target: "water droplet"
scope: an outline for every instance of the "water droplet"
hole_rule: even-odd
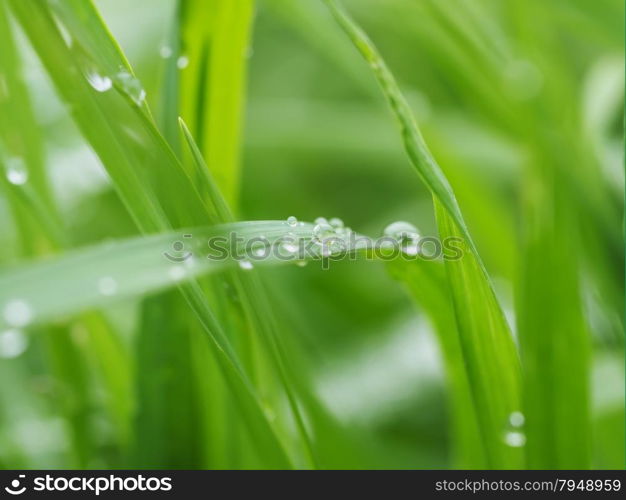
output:
[[[118,288],[118,285],[115,279],[109,276],[105,276],[98,280],[98,289],[101,294],[107,296],[111,296],[116,294]]]
[[[398,221],[388,225],[384,231],[384,236],[392,238],[398,242],[403,253],[413,256],[418,254],[420,252],[419,239],[419,234],[417,228],[413,225],[404,221]]]
[[[507,445],[513,447],[523,447],[526,442],[526,437],[523,432],[515,431],[510,431],[505,434],[504,440]]]
[[[140,81],[135,77],[129,73],[126,69],[122,69],[115,77],[115,79],[119,84],[121,88],[138,106],[142,104],[145,99],[146,95],[145,91],[142,86]]]
[[[262,258],[266,257],[268,251],[268,247],[265,243],[258,241],[260,242],[256,242],[252,243],[251,248],[252,254],[256,257]]]
[[[0,358],[10,359],[15,358],[22,354],[27,348],[28,344],[28,340],[25,334],[19,330],[15,329],[10,329],[0,333]]]
[[[33,313],[31,306],[23,300],[19,299],[15,299],[8,302],[3,309],[4,320],[10,325],[18,328],[26,326],[32,321]]]
[[[189,63],[189,59],[187,56],[183,55],[179,57],[178,58],[176,62],[177,66],[179,69],[183,69],[187,67]]]
[[[318,225],[324,224],[329,225],[329,223],[327,219],[323,217],[319,217],[314,220],[315,225],[316,224],[320,224]]]
[[[516,427],[518,428],[523,426],[525,422],[525,418],[523,414],[518,411],[514,411],[516,412],[512,412],[509,416],[509,422],[511,426]]]
[[[296,265],[299,267],[304,267],[309,263],[305,260],[298,260],[300,261],[296,261]]]
[[[337,229],[337,233],[341,235],[341,236],[345,238],[349,238],[352,234],[353,232],[351,228],[349,227],[342,227],[344,228],[339,228]]]
[[[344,223],[343,222],[340,218],[335,217],[333,218],[332,218],[328,221],[331,226],[336,229],[340,229],[344,227]]]
[[[298,221],[296,217],[294,216],[289,216],[287,219],[287,221],[288,225],[292,227],[296,227],[298,223]]]
[[[25,184],[28,180],[28,172],[24,160],[20,157],[11,157],[6,160],[6,175],[9,182],[14,185],[21,185]]]
[[[159,54],[161,58],[166,59],[170,58],[171,57],[173,53],[172,48],[167,45],[162,45],[159,50]]]
[[[96,91],[101,92],[105,92],[112,88],[112,80],[107,76],[101,76],[98,72],[94,70],[89,72],[86,76],[88,82]]]
[[[323,221],[327,221],[325,220],[318,222],[319,219],[316,219],[316,224],[313,230],[313,235],[316,242],[320,243],[327,239],[336,235],[334,228],[328,223]]]
[[[244,270],[249,270],[253,269],[253,265],[250,261],[244,260],[240,260],[239,263],[239,267]]]
[[[284,238],[281,243],[281,247],[287,252],[292,254],[298,251],[299,246],[298,245],[298,241],[296,237],[293,233],[288,233]]]
[[[186,268],[180,265],[176,265],[171,267],[170,267],[168,271],[168,274],[171,280],[176,282],[181,281],[186,275],[187,273]]]

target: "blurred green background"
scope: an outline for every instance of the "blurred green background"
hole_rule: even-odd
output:
[[[589,343],[589,368],[553,376],[588,381],[588,400],[577,401],[589,412],[587,467],[620,469],[624,463],[624,371],[623,338],[624,272],[623,220],[624,3],[620,0],[385,0],[345,0],[346,7],[375,42],[406,95],[432,151],[450,180],[515,336],[519,327],[537,333],[528,340],[529,353],[558,329],[564,332],[554,352],[567,352],[567,334],[580,327]],[[188,308],[174,290],[107,304],[98,310],[0,334],[0,465],[5,468],[112,467],[264,468],[270,465],[258,450],[209,353]],[[372,76],[322,2],[311,0],[259,0],[255,6],[251,39],[244,58],[247,68],[239,195],[235,209],[237,220],[283,220],[292,215],[307,222],[319,217],[338,217],[359,233],[376,236],[393,220],[409,220],[425,235],[438,235],[429,192],[409,168],[396,125]],[[315,401],[307,418],[319,422],[312,438],[321,467],[443,468],[485,465],[458,460],[445,372],[433,318],[412,300],[405,283],[379,262],[341,261],[325,271],[317,264],[260,269],[289,359]],[[73,249],[139,234],[95,152],[84,139],[14,16],[8,18],[41,141],[43,159],[55,206]],[[94,2],[140,79],[157,122],[165,113],[166,66],[176,1]],[[12,209],[10,187],[4,186],[0,203],[2,269],[61,251],[20,237],[19,220],[30,215]],[[548,397],[537,388],[552,385],[529,366],[525,403],[543,405]],[[177,352],[153,353],[161,330],[176,333]],[[565,466],[556,458],[524,462],[526,467]],[[220,285],[210,301],[217,309],[229,292]],[[282,425],[282,441],[290,443],[295,432],[291,422]],[[296,466],[305,466],[304,454],[293,444]],[[4,115],[4,131],[15,125],[17,115]],[[233,323],[243,322],[241,310],[226,314]],[[285,401],[276,395],[274,412],[284,412]],[[271,370],[261,358],[258,377]],[[144,329],[154,329],[154,340],[145,340]],[[254,358],[255,346],[241,349]],[[196,7],[210,10],[215,1]]]

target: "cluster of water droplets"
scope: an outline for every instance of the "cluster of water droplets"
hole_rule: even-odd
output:
[[[121,68],[119,72],[113,77],[114,81],[118,84],[121,89],[136,105],[140,106],[145,99],[146,93],[140,81],[125,68]]]
[[[346,227],[340,218],[334,218],[328,219],[320,217],[314,220],[315,224],[313,231],[313,241],[321,247],[320,251],[322,256],[327,257],[334,253],[344,251],[349,248],[349,238],[352,231],[349,227]]]
[[[524,415],[520,411],[515,411],[509,415],[504,436],[504,441],[508,446],[515,447],[523,447],[526,443],[526,436],[523,429],[525,421]]]
[[[11,359],[19,356],[28,348],[28,339],[22,330],[32,322],[34,315],[32,308],[27,302],[21,299],[12,299],[4,305],[2,312],[3,320],[10,327],[0,333],[0,358]]]
[[[159,49],[159,54],[161,58],[165,59],[169,59],[174,56],[174,49],[167,44],[163,44]],[[189,59],[187,55],[183,54],[178,56],[176,62],[176,66],[181,70],[187,67],[189,63]]]

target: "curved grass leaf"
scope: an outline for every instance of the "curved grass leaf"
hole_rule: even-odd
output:
[[[370,66],[382,89],[383,93],[398,121],[406,153],[418,174],[432,193],[439,232],[442,239],[453,237],[462,239],[464,254],[462,259],[455,261],[446,261],[446,270],[464,359],[473,399],[477,409],[481,438],[485,444],[488,466],[495,468],[516,468],[522,465],[522,452],[507,445],[504,435],[509,416],[512,412],[520,410],[520,370],[518,357],[509,328],[496,298],[487,273],[474,244],[451,187],[441,169],[427,147],[411,111],[394,78],[369,38],[333,0],[325,0],[338,23]]]

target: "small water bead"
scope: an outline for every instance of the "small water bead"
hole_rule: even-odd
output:
[[[185,268],[181,265],[176,265],[171,267],[170,267],[168,271],[168,274],[171,280],[175,282],[181,281],[186,276],[187,272]]]
[[[420,237],[417,228],[409,222],[402,221],[398,221],[388,225],[384,231],[384,236],[392,238],[399,243],[402,251],[403,252],[408,255],[416,255],[420,252],[419,239]]]
[[[177,66],[179,69],[183,69],[187,67],[189,63],[189,59],[187,56],[183,55],[179,57],[176,62]]]
[[[516,412],[512,412],[509,416],[509,422],[512,427],[516,427],[518,428],[523,426],[525,422],[525,418],[523,414],[518,411],[514,411]]]
[[[329,225],[329,221],[325,218],[323,217],[319,217],[315,219],[314,222],[316,225],[320,225],[322,224]]]
[[[121,88],[138,106],[142,104],[145,99],[146,94],[139,80],[131,74],[126,69],[122,69],[115,77],[115,79],[119,84]]]
[[[105,276],[98,280],[98,289],[101,294],[105,296],[111,296],[116,294],[118,287],[118,285],[115,279],[109,276]]]
[[[325,239],[332,237],[336,235],[334,228],[329,224],[325,222],[318,222],[314,227],[313,231],[313,235],[315,239],[319,242],[323,241]]]
[[[507,445],[513,447],[523,447],[526,443],[526,437],[524,433],[519,431],[510,431],[505,433],[504,440]]]
[[[504,441],[508,446],[515,447],[523,447],[526,443],[526,437],[522,428],[525,422],[525,417],[520,411],[514,411],[508,416],[507,423],[504,435]]]
[[[281,247],[289,253],[294,253],[298,251],[299,246],[297,237],[292,233],[288,233],[281,242]]]
[[[161,58],[166,59],[170,58],[173,54],[173,52],[172,48],[167,45],[162,45],[159,50],[159,54]]]
[[[344,223],[343,222],[340,218],[334,217],[335,218],[331,218],[328,222],[331,226],[337,230],[337,229],[341,229],[344,227]]]
[[[88,82],[96,91],[101,92],[105,92],[111,89],[113,83],[111,79],[107,76],[100,75],[97,71],[94,70],[89,72],[86,76]]]
[[[257,242],[253,242],[251,246],[251,250],[253,255],[256,257],[263,258],[267,256],[268,248],[267,244],[263,242],[259,241]],[[260,237],[264,239],[266,238],[262,237]]]
[[[6,173],[7,179],[11,184],[16,185],[24,185],[28,180],[28,171],[25,164],[23,159],[20,157],[11,157],[6,160]]]
[[[296,217],[294,216],[289,216],[287,219],[287,221],[288,225],[292,227],[296,227],[298,223],[298,221]]]
[[[29,324],[33,318],[33,311],[30,305],[22,299],[13,299],[4,306],[3,315],[6,322],[13,327],[20,328]]]
[[[299,267],[304,267],[309,263],[305,260],[298,260],[300,261],[296,261],[296,265]]]
[[[28,344],[28,340],[25,334],[19,330],[15,329],[10,329],[0,333],[0,358],[9,359],[15,358],[21,355],[27,348]]]
[[[253,269],[253,265],[250,261],[246,260],[240,260],[239,263],[239,267],[243,270],[249,270]]]

